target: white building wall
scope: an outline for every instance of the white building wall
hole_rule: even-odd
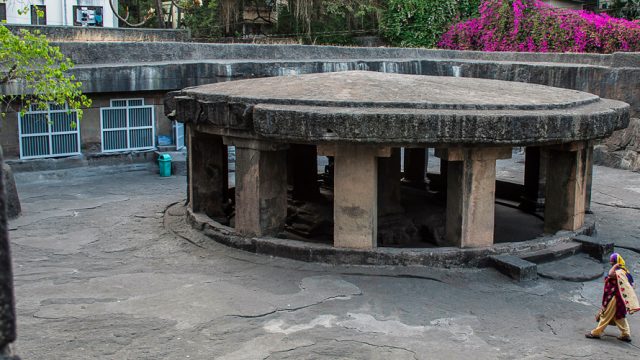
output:
[[[101,6],[103,9],[103,27],[118,27],[118,20],[111,10],[108,0],[8,0],[4,1],[0,0],[0,2],[5,2],[7,10],[7,24],[31,24],[31,15],[29,11],[25,14],[19,16],[18,11],[26,7],[28,8],[32,5],[46,5],[46,21],[47,25],[69,26],[74,26],[73,19],[74,16],[73,11],[73,6]],[[117,9],[118,0],[116,0],[114,4]]]

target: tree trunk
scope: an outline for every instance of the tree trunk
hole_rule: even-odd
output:
[[[156,15],[157,17],[158,24],[158,28],[162,28],[162,29],[166,28],[164,20],[164,15],[163,11],[162,0],[155,0]]]

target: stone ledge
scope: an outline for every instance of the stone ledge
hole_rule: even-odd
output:
[[[203,214],[195,214],[187,208],[187,222],[195,229],[201,231],[211,239],[224,245],[253,253],[280,257],[307,262],[316,262],[337,265],[411,266],[456,267],[486,267],[491,265],[491,256],[498,255],[510,255],[517,256],[524,253],[553,247],[559,244],[571,242],[576,235],[589,235],[595,233],[595,217],[591,215],[585,216],[585,225],[576,232],[562,231],[552,235],[521,242],[497,244],[491,247],[462,249],[449,247],[431,248],[393,248],[389,247],[366,250],[359,250],[338,248],[328,245],[285,239],[267,237],[261,238],[251,238],[240,236],[233,228],[222,225]]]
[[[17,159],[5,160],[11,167],[16,174],[20,173],[33,172],[64,170],[79,168],[85,168],[103,166],[111,166],[127,164],[143,164],[150,163],[157,164],[157,156],[152,148],[151,150],[129,151],[106,153],[93,153],[87,152],[80,155],[75,155],[63,157],[29,159],[25,160],[21,159]]]
[[[524,281],[535,280],[538,278],[537,273],[537,264],[520,258],[513,255],[496,255],[494,256],[490,256],[490,260],[495,268],[502,273],[520,282]]]
[[[548,248],[535,251],[531,252],[524,253],[519,255],[523,260],[529,261],[535,263],[540,263],[552,261],[557,260],[571,256],[581,251],[581,245],[571,242],[566,243],[562,243]]]

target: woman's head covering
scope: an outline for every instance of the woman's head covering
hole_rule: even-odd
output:
[[[633,286],[634,281],[632,276],[626,267],[625,261],[624,260],[620,254],[614,252],[610,257],[610,263],[614,264],[618,264],[618,268],[621,269],[625,272],[630,283]]]
[[[614,252],[610,257],[610,262],[614,264],[618,264],[619,265],[618,267],[628,272],[627,268],[626,270],[626,265],[624,260],[620,254]]]

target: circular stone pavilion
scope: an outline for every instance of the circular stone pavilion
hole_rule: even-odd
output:
[[[590,199],[593,142],[627,126],[629,119],[629,105],[578,91],[523,83],[467,78],[439,77],[359,71],[344,72],[233,81],[189,88],[170,94],[166,105],[173,117],[187,125],[189,188],[189,208],[194,213],[201,213],[223,224],[229,224],[229,202],[227,146],[236,147],[236,175],[234,229],[224,229],[248,238],[267,238],[279,235],[286,226],[289,185],[294,199],[311,202],[318,194],[316,154],[333,158],[333,248],[372,249],[377,247],[378,217],[394,206],[401,182],[399,148],[405,148],[405,179],[418,184],[425,181],[425,148],[435,148],[435,155],[441,159],[442,192],[446,201],[445,245],[454,248],[477,248],[493,246],[496,182],[496,160],[511,157],[513,147],[526,147],[525,175],[521,208],[534,211],[544,205],[544,232],[552,234],[560,230],[574,231],[582,228]]]

